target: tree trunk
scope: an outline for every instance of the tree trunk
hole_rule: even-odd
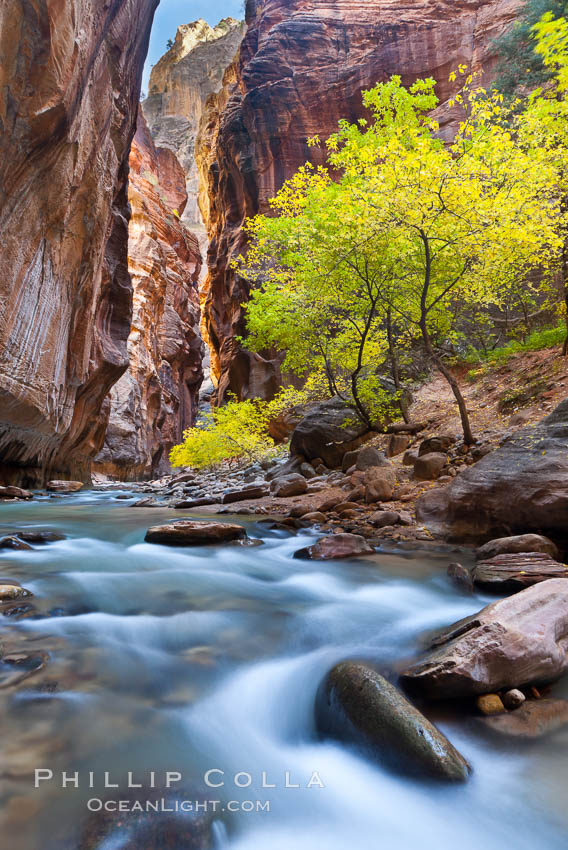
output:
[[[568,283],[566,280],[566,274],[564,274],[564,282],[565,280],[564,289],[564,296],[566,307],[566,315],[565,319],[567,328],[567,332],[565,340],[563,346],[562,353],[563,357],[568,355]],[[564,268],[565,267],[566,263],[563,263]]]
[[[476,441],[473,435],[467,406],[457,380],[450,370],[446,366],[438,355],[434,351],[428,331],[425,318],[423,318],[420,324],[423,339],[427,353],[436,366],[439,372],[444,376],[451,388],[457,403],[459,409],[465,444],[469,446],[475,444]]]
[[[465,445],[473,445],[476,441],[473,435],[466,403],[456,379],[434,350],[429,333],[427,323],[428,310],[427,301],[431,278],[432,264],[432,259],[429,240],[424,230],[419,230],[423,242],[425,255],[425,274],[421,297],[421,309],[419,325],[427,353],[450,385],[459,409]]]
[[[473,435],[467,406],[457,380],[455,377],[438,356],[434,354],[433,360],[440,373],[444,376],[451,388],[459,408],[465,444],[469,446],[475,444],[476,440]]]
[[[398,357],[394,342],[392,324],[392,316],[390,306],[387,312],[387,319],[386,324],[389,353],[391,360],[391,369],[393,380],[396,390],[402,393],[400,378],[400,371]],[[404,420],[407,424],[409,421],[409,417],[401,398],[400,409]]]

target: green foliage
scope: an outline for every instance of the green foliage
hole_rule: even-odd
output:
[[[523,341],[514,340],[503,346],[487,351],[471,350],[463,360],[466,364],[477,365],[486,364],[490,367],[503,364],[519,353],[542,350],[556,347],[562,344],[566,333],[566,328],[563,324],[556,327],[537,330],[533,332]],[[471,370],[468,377],[474,379],[485,373],[485,369]]]
[[[495,87],[509,98],[522,91],[528,92],[552,79],[553,71],[545,65],[542,55],[535,50],[537,44],[534,29],[545,13],[550,13],[556,18],[562,17],[568,13],[568,0],[526,0],[519,12],[517,20],[503,35],[496,40],[495,46],[500,59],[497,69]]]
[[[463,107],[463,120],[453,144],[444,146],[438,135],[439,125],[428,116],[437,104],[434,79],[420,80],[407,90],[398,76],[362,94],[371,118],[352,124],[342,120],[336,133],[327,140],[327,167],[304,165],[271,201],[272,216],[258,216],[248,223],[250,250],[237,267],[257,285],[247,309],[249,346],[255,350],[275,346],[287,352],[285,366],[302,375],[315,371],[326,376],[330,391],[351,399],[367,423],[376,420],[390,400],[379,378],[389,363],[394,367],[403,353],[420,342],[429,358],[449,380],[458,403],[467,441],[473,440],[460,387],[443,363],[442,348],[460,345],[462,312],[474,313],[512,301],[531,268],[539,270],[538,280],[550,280],[562,250],[561,228],[565,218],[560,177],[566,163],[566,149],[558,143],[562,117],[549,99],[535,98],[520,116],[504,108],[502,96],[473,87],[473,78],[462,65],[463,87],[455,102]],[[558,34],[555,30],[545,62],[558,67]]]
[[[268,402],[257,399],[243,401],[231,400],[221,407],[214,409],[207,415],[205,426],[190,428],[184,432],[184,442],[173,448],[170,454],[170,460],[173,467],[190,467],[196,469],[213,468],[227,462],[239,462],[244,460],[250,463],[255,462],[275,456],[280,451],[268,433],[270,421],[282,413],[309,400],[309,392],[286,387],[272,401]]]
[[[271,454],[275,447],[267,432],[268,422],[265,403],[254,401],[231,401],[208,414],[205,427],[188,429],[184,433],[184,443],[173,448],[170,454],[170,461],[174,467],[186,466],[198,469],[214,467],[226,461],[231,461],[244,457],[253,462]]]

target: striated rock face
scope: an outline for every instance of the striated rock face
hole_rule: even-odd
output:
[[[549,416],[536,425],[523,428],[512,435],[498,448],[458,475],[447,487],[428,491],[417,502],[417,519],[435,532],[455,540],[483,540],[499,534],[517,532],[525,536],[527,532],[545,533],[565,541],[568,524],[568,399],[562,402]]]
[[[0,5],[0,276],[0,475],[2,479],[39,481],[45,477],[45,470],[57,471],[63,477],[88,478],[90,459],[101,446],[105,427],[103,399],[128,365],[126,344],[130,328],[132,294],[127,265],[128,216],[127,185],[129,148],[135,125],[141,77],[156,0],[34,0],[4,0]]]
[[[399,73],[407,85],[419,77],[433,76],[439,81],[438,94],[443,103],[455,92],[447,77],[459,63],[491,70],[490,43],[514,18],[521,0],[389,0],[247,0],[247,30],[237,63],[227,74],[223,91],[210,99],[202,128],[199,158],[210,201],[207,225],[210,238],[208,296],[205,310],[209,336],[215,351],[212,363],[219,373],[219,400],[230,390],[241,397],[269,396],[279,384],[279,359],[269,351],[262,358],[242,351],[234,339],[244,331],[242,303],[248,299],[248,285],[231,271],[228,263],[243,250],[242,225],[246,217],[267,210],[267,202],[300,165],[308,159],[319,161],[320,151],[308,148],[307,139],[318,133],[323,139],[335,130],[340,117],[354,121],[363,114],[360,91]],[[451,121],[442,125],[442,133],[449,138],[454,128]]]
[[[194,423],[202,377],[202,342],[199,330],[200,312],[197,284],[201,266],[201,258],[197,238],[179,221],[187,200],[184,172],[173,151],[155,147],[141,111],[130,157],[130,177],[129,196],[132,212],[129,228],[129,266],[134,292],[134,309],[128,345],[130,366],[111,391],[111,412],[103,449],[96,459],[95,470],[126,480],[148,477],[169,470],[168,456],[171,447],[181,439],[183,430]]]
[[[173,46],[154,67],[151,73],[148,96],[144,103],[144,110],[155,144],[174,150],[186,174],[188,201],[183,219],[189,226],[203,224],[198,204],[199,179],[195,156],[195,143],[202,115],[208,96],[220,90],[225,70],[235,57],[246,29],[244,22],[226,17],[214,29],[203,20],[179,26]]]

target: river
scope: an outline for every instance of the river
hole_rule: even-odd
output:
[[[250,536],[263,539],[263,546],[175,549],[143,543],[146,527],[173,518],[171,510],[132,508],[113,493],[84,492],[79,495],[0,505],[0,534],[25,528],[63,532],[67,539],[28,551],[0,550],[0,577],[15,579],[34,593],[27,616],[2,618],[0,642],[5,650],[29,656],[18,671],[46,662],[43,669],[10,686],[14,667],[0,664],[0,715],[2,719],[2,850],[151,849],[155,844],[133,841],[129,816],[110,817],[106,836],[91,844],[81,837],[96,817],[87,810],[99,801],[145,799],[150,782],[161,786],[168,770],[178,798],[200,802],[217,800],[212,831],[215,850],[414,850],[504,850],[564,850],[568,843],[566,729],[536,743],[511,742],[483,733],[479,719],[438,711],[435,720],[474,767],[467,785],[451,787],[410,780],[387,772],[344,746],[318,740],[313,723],[313,698],[324,673],[341,658],[368,658],[390,676],[417,652],[424,634],[480,609],[490,597],[461,595],[444,574],[455,554],[432,546],[421,550],[386,548],[370,560],[325,563],[293,560],[293,552],[314,540],[312,531],[292,536],[243,517]],[[193,815],[151,814],[163,834],[187,821],[190,836]],[[198,847],[181,829],[179,842],[164,847]],[[124,791],[128,772],[143,790]],[[78,774],[78,780],[62,788],[62,773]],[[568,697],[568,685],[559,684],[554,694]],[[34,770],[44,770],[34,789]]]

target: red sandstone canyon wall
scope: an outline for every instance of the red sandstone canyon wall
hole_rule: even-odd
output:
[[[128,366],[127,347],[132,307],[132,290],[127,263],[128,219],[128,156],[135,127],[142,71],[156,0],[4,0],[0,5],[0,318],[0,472],[2,479],[40,481],[46,472],[88,478],[91,456],[101,447],[106,425],[105,396]]]
[[[280,383],[279,358],[269,351],[262,357],[241,350],[234,338],[244,332],[242,303],[248,299],[248,284],[229,269],[229,262],[243,250],[242,225],[246,217],[267,210],[267,201],[302,163],[319,155],[307,146],[307,139],[318,133],[323,139],[332,132],[340,118],[355,120],[363,115],[360,91],[399,73],[406,84],[426,75],[439,80],[438,95],[443,103],[453,92],[448,76],[461,63],[490,72],[492,40],[513,21],[521,0],[406,0],[247,0],[247,30],[236,65],[227,72],[224,90],[209,99],[201,130],[198,157],[203,180],[208,190],[207,226],[210,238],[208,292],[204,315],[214,352],[213,360],[219,380],[219,401],[231,390],[240,397],[270,396]],[[452,135],[451,123],[441,127],[446,136]]]
[[[180,221],[187,202],[186,175],[172,150],[155,147],[141,110],[131,152],[129,196],[132,212],[129,228],[129,269],[133,284],[134,306],[128,345],[129,368],[112,388],[110,396],[111,410],[103,449],[94,462],[94,470],[125,480],[147,478],[169,470],[168,455],[172,446],[181,441],[183,430],[193,425],[197,411],[199,390],[203,376],[202,368],[203,346],[199,329],[201,315],[197,285],[201,267],[201,257],[197,238]]]

